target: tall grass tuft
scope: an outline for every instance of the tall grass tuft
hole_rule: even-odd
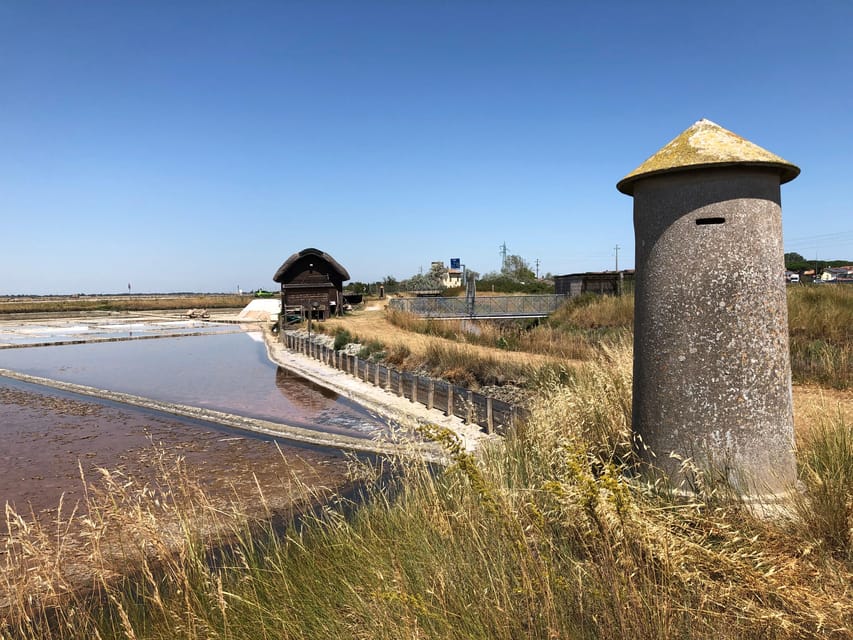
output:
[[[853,424],[847,424],[840,410],[835,414],[825,415],[805,436],[799,446],[798,460],[800,478],[806,490],[797,500],[796,508],[804,528],[804,533],[830,552],[846,559],[853,565]]]
[[[617,296],[605,296],[596,294],[586,293],[569,300],[549,318],[550,322],[557,326],[564,325],[588,329],[593,329],[602,327],[631,329],[633,327],[634,299],[633,294],[629,294]]]

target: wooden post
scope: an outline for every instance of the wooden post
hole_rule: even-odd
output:
[[[467,403],[468,403],[466,415],[466,424],[471,424],[473,420],[473,392],[470,390],[468,390],[467,395]]]
[[[387,368],[386,369],[386,378],[385,389],[390,391],[391,385],[392,373],[392,369],[389,367]]]
[[[398,380],[399,384],[398,385],[398,396],[400,397],[404,397],[404,376],[402,372],[401,371]]]
[[[448,384],[447,389],[447,408],[446,415],[451,418],[454,414],[453,405],[453,384]]]
[[[434,403],[435,383],[433,379],[430,379],[428,384],[427,405],[427,409],[432,410]]]
[[[486,421],[487,433],[491,435],[494,431],[493,416],[493,400],[490,396],[486,398]]]
[[[377,363],[375,368],[374,375],[374,385],[378,387],[380,386],[380,367],[379,363]]]
[[[411,400],[414,404],[417,402],[418,392],[418,376],[413,374],[412,389],[412,394]]]

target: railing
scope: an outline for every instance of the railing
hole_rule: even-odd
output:
[[[459,318],[511,318],[544,317],[555,311],[566,301],[567,295],[547,295],[485,296],[472,299],[465,297],[401,298],[396,298],[389,301],[389,308],[414,314],[422,317],[446,319]]]
[[[435,409],[464,420],[466,424],[476,424],[488,433],[504,434],[519,421],[529,417],[525,408],[442,381],[421,376],[408,372],[402,372],[387,366],[333,349],[295,334],[285,333],[284,340],[287,348],[316,359],[331,367],[344,371],[363,381],[374,385],[396,395],[424,405],[429,409]]]

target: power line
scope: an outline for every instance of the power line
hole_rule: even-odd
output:
[[[853,230],[846,230],[812,235],[795,237],[789,240],[796,241],[803,241],[815,239],[829,238],[846,237],[853,237]]]

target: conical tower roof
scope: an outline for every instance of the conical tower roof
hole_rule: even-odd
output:
[[[774,154],[706,119],[698,121],[662,148],[617,184],[617,189],[623,193],[633,196],[634,184],[638,179],[657,174],[721,166],[742,165],[776,167],[780,174],[780,184],[793,180],[800,172],[799,168]]]

